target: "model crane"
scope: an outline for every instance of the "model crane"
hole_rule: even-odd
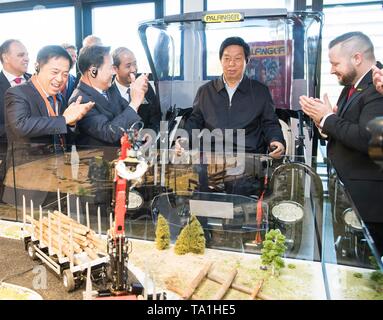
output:
[[[112,282],[110,293],[114,296],[119,296],[131,294],[131,289],[128,284],[128,267],[129,241],[125,234],[125,217],[128,206],[129,198],[129,191],[133,182],[138,181],[144,175],[148,168],[146,161],[138,158],[137,151],[142,142],[138,140],[138,130],[133,129],[136,124],[135,122],[130,129],[125,132],[121,138],[121,148],[119,157],[115,163],[114,172],[114,188],[112,206],[114,209],[114,225],[108,235],[108,250],[110,267],[109,272]],[[138,122],[142,127],[142,122]]]

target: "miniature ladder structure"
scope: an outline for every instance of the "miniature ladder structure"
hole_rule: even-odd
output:
[[[233,269],[224,279],[214,275],[210,272],[213,262],[209,262],[205,264],[205,265],[192,280],[186,290],[182,290],[175,285],[175,284],[171,282],[167,282],[167,289],[171,290],[179,295],[184,299],[202,300],[196,293],[195,293],[199,285],[206,279],[213,281],[220,284],[221,286],[214,295],[214,296],[208,299],[219,300],[223,299],[227,292],[230,288],[244,293],[250,295],[250,299],[256,299],[271,300],[271,298],[265,295],[260,292],[264,281],[263,279],[259,280],[253,289],[247,287],[242,285],[235,284],[233,283],[237,275],[238,271],[237,269]]]

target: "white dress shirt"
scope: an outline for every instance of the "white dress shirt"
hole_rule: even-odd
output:
[[[129,103],[130,103],[130,93],[129,95],[128,90],[129,88],[121,84],[117,81],[117,79],[116,78],[115,82],[118,89],[122,97]]]
[[[23,75],[19,77],[20,76],[16,76],[10,73],[3,69],[4,70],[2,70],[4,74],[11,86],[12,87],[16,86],[17,84],[14,80],[17,78],[21,78],[21,82],[20,84],[24,83],[25,81],[26,83],[26,80]]]
[[[334,114],[336,113],[332,112],[327,114],[322,118],[322,119],[320,123],[320,129],[323,128],[324,124],[326,120],[330,115]],[[366,73],[365,71],[365,75],[364,73],[353,86],[355,88],[357,88],[359,84],[362,80],[367,74],[372,69],[368,69]],[[325,135],[321,133],[321,130],[320,132],[324,137]]]

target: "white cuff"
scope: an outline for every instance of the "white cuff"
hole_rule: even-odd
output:
[[[322,119],[320,123],[320,129],[322,129],[326,120],[329,116],[335,114],[332,112],[327,114],[322,118]]]
[[[138,106],[137,108],[131,103],[129,103],[129,105],[137,114],[138,110]]]

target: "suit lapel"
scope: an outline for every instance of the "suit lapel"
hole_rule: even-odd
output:
[[[12,87],[11,86],[8,80],[5,76],[3,72],[1,70],[0,75],[0,86],[3,92],[5,92],[8,88]]]
[[[350,87],[345,87],[343,91],[339,100],[339,102],[344,102],[342,103],[339,104],[342,106],[338,112],[338,115],[342,117],[346,111],[350,108],[350,106],[355,99],[366,89],[368,88],[368,86],[372,84],[372,70],[370,70],[363,78],[360,82],[356,89],[356,92],[352,95],[348,101],[346,101],[347,99],[347,95]],[[380,65],[378,62],[378,66]]]
[[[85,93],[92,98],[91,100],[95,102],[95,104],[94,108],[98,110],[98,111],[106,116],[110,119],[113,119],[114,115],[111,111],[110,104],[105,98],[105,97],[96,90],[93,88],[82,82],[80,82],[79,89]]]
[[[343,105],[343,106],[340,111],[339,116],[342,117],[352,103],[360,94],[360,92],[357,92],[353,94],[348,101],[346,101]],[[347,97],[346,98],[347,100]]]
[[[39,111],[42,116],[49,116],[48,110],[44,100],[41,96],[40,94],[34,86],[32,82],[30,81],[28,81],[28,83],[31,89],[31,101],[36,101],[37,106]]]

